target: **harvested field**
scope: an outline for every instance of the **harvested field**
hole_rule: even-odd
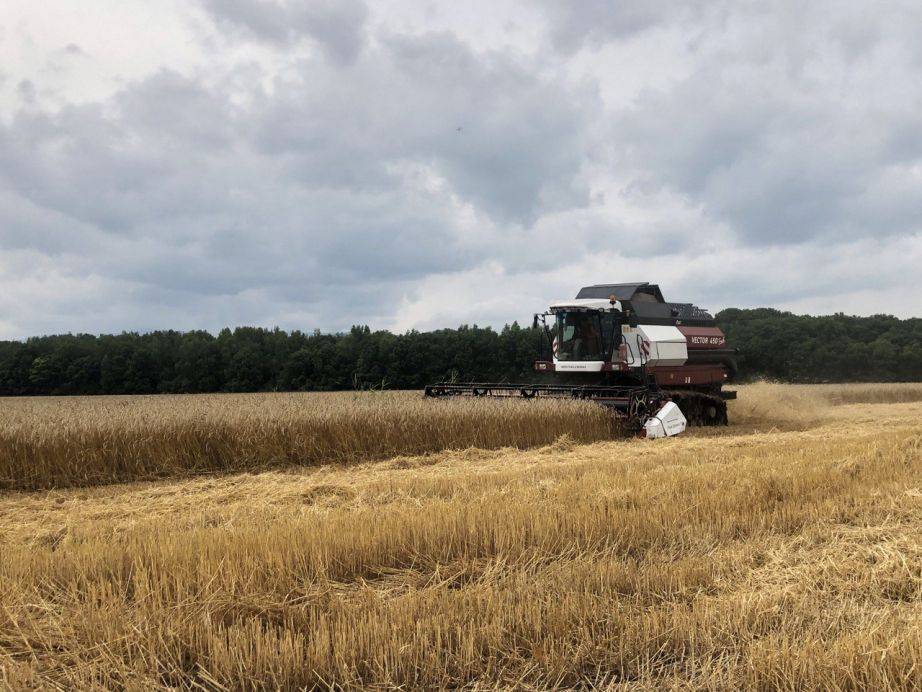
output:
[[[550,444],[528,437],[528,449],[456,449],[420,455],[412,448],[379,462],[356,461],[299,468],[26,493],[0,492],[0,683],[10,687],[205,688],[213,689],[325,687],[548,687],[920,689],[922,678],[922,404],[909,398],[912,387],[866,386],[862,388],[746,386],[730,409],[734,425],[661,441],[624,440],[579,444],[579,428]],[[55,413],[53,400],[33,401],[48,419],[72,417],[78,429],[79,412]],[[858,397],[885,402],[905,403],[848,403]]]

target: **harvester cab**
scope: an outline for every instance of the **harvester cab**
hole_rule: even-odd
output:
[[[611,363],[614,357],[618,357],[618,349],[621,344],[620,324],[623,317],[620,303],[613,298],[608,301],[587,299],[554,302],[540,317],[551,345],[551,354],[555,371],[603,372],[606,363]]]

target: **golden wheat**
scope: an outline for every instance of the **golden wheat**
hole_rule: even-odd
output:
[[[922,404],[834,406],[829,388],[744,387],[734,415],[744,418],[759,410],[771,418],[667,440],[608,441],[583,446],[570,437],[533,450],[457,450],[374,462],[41,492],[0,494],[0,685],[16,687],[149,689],[154,688],[263,689],[318,687],[470,688],[587,686],[652,688],[919,689],[922,685]],[[791,410],[817,416],[808,426]]]
[[[286,466],[344,463],[465,448],[532,447],[549,443],[564,434],[581,443],[611,438],[614,422],[602,408],[585,402],[567,401],[424,400],[418,392],[39,398],[0,399],[0,488],[30,490],[216,472],[255,471]],[[922,385],[789,386],[762,383],[745,387],[745,395],[731,405],[731,423],[755,429],[802,429],[820,423],[830,415],[829,404],[905,402],[922,401]]]
[[[577,401],[424,400],[418,392],[378,392],[370,393],[286,394],[0,399],[0,489],[40,489],[221,471],[263,470],[279,466],[350,462],[459,448],[529,447],[549,443],[564,433],[581,442],[604,439],[612,435],[612,419],[599,406]]]
[[[908,403],[922,401],[922,384],[914,383],[892,383],[890,384],[856,384],[834,385],[820,385],[816,387],[830,402],[837,405],[848,404],[877,403]]]

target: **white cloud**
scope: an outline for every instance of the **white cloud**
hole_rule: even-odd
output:
[[[922,17],[916,4],[896,3],[885,9],[829,2],[764,6],[733,3],[568,3],[552,0],[456,3],[290,2],[286,0],[209,0],[148,4],[131,1],[88,7],[54,1],[41,11],[24,4],[0,14],[0,338],[61,331],[218,327],[243,323],[337,330],[359,322],[398,329],[527,321],[533,311],[594,281],[658,281],[672,300],[692,300],[710,307],[772,305],[804,311],[917,314],[922,294],[916,275],[922,234],[922,51],[913,31]]]

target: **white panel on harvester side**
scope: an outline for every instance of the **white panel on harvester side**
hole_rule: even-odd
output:
[[[628,328],[623,329],[624,337],[630,351],[632,359],[632,365],[640,365],[638,347],[646,350],[642,360],[649,366],[674,366],[686,364],[688,357],[686,338],[677,327],[656,325],[640,325],[634,329]],[[639,335],[641,344],[636,343]]]

